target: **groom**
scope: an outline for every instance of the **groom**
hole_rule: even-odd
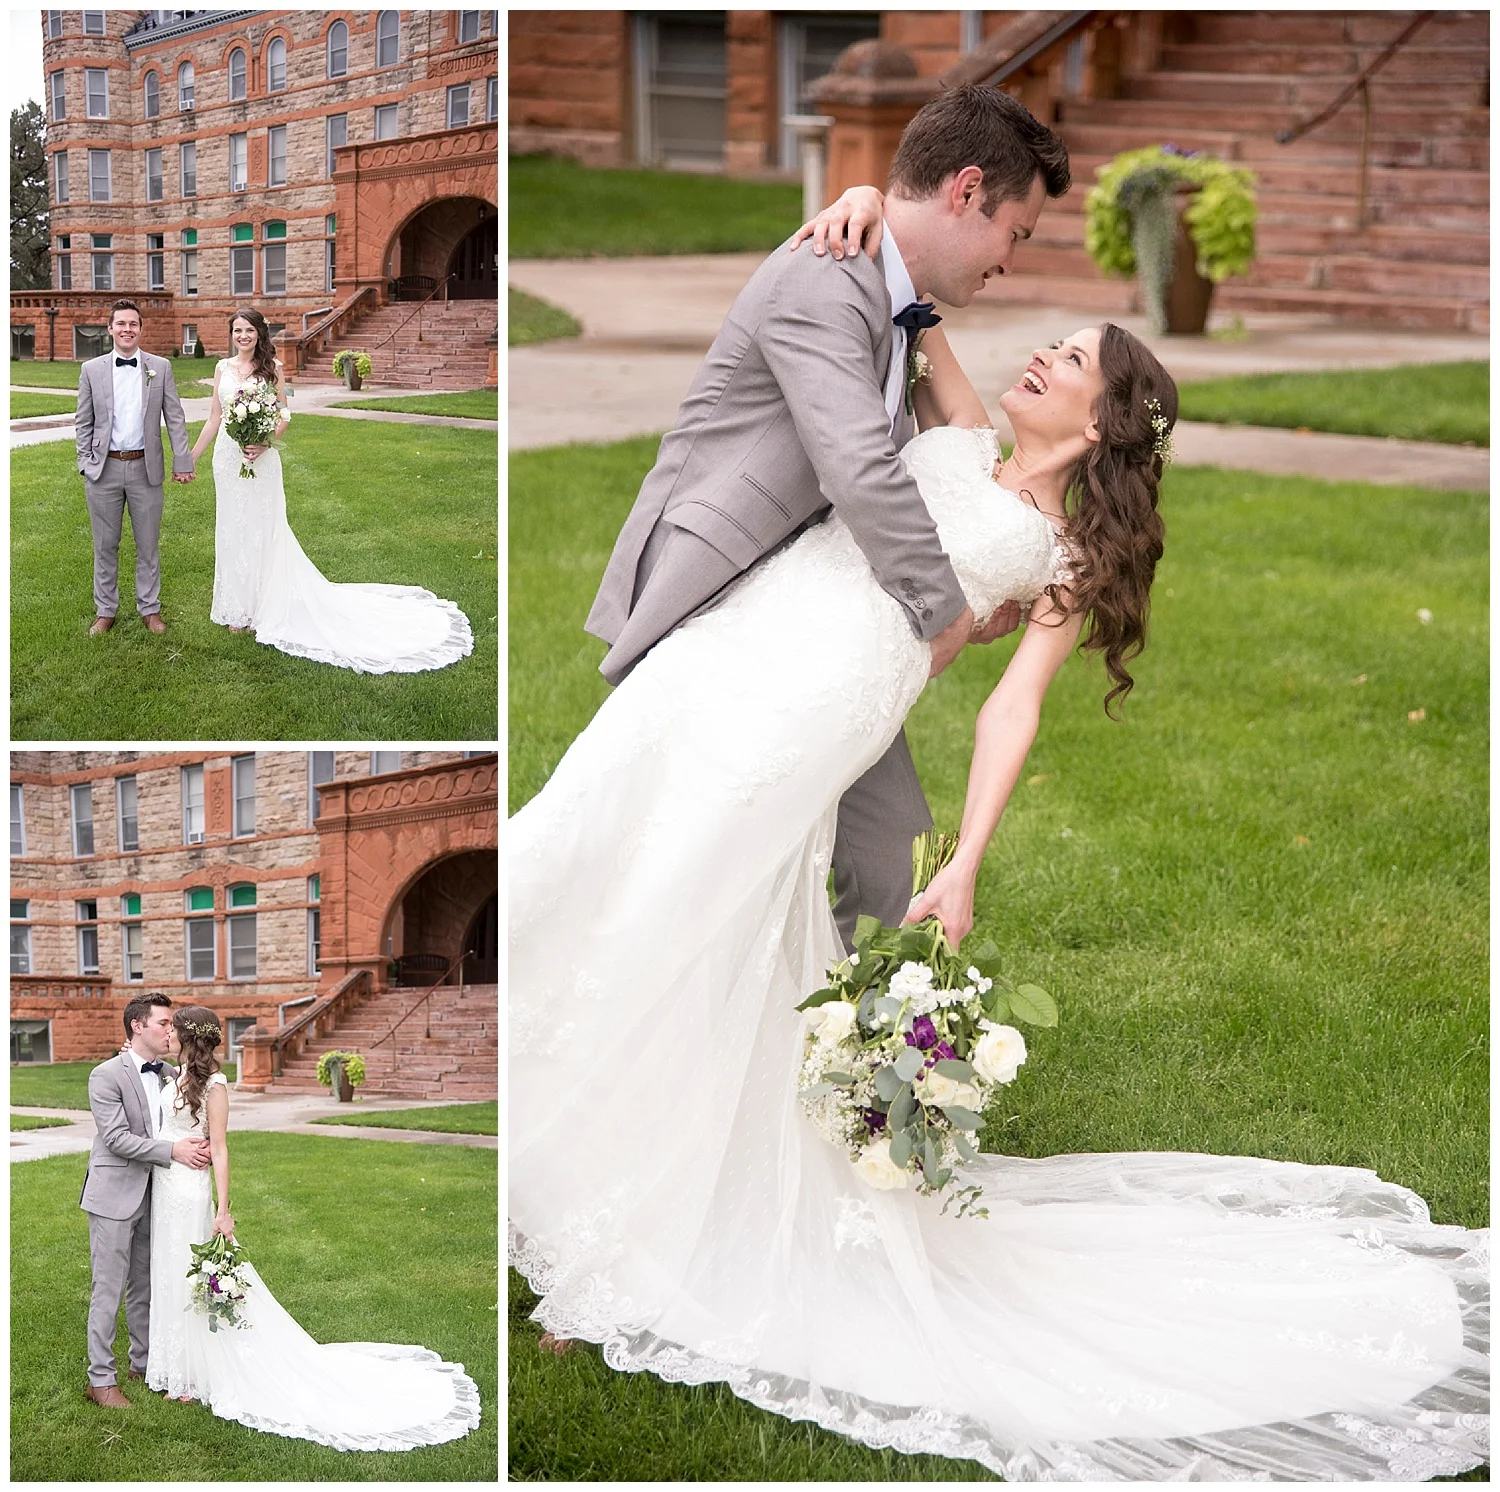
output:
[[[1030,236],[1046,198],[1063,195],[1070,183],[1066,146],[1017,102],[997,89],[971,86],[947,90],[922,108],[906,129],[892,163],[882,248],[874,261],[862,253],[837,259],[779,249],[761,266],[736,301],[687,394],[614,548],[585,628],[611,645],[600,672],[617,684],[652,646],[686,619],[714,605],[729,583],[834,509],[843,517],[882,586],[903,609],[913,632],[931,647],[931,676],[943,671],[968,641],[989,641],[1018,625],[1014,607],[979,633],[923,499],[896,454],[916,431],[907,401],[915,333],[936,320],[924,297],[967,306],[991,275],[1009,271],[1016,242]],[[911,843],[933,823],[902,732],[881,760],[847,790],[840,802],[833,860],[836,921],[848,947],[860,913],[899,925],[911,901]]]
[[[113,1347],[121,1296],[125,1297],[130,1349],[129,1377],[145,1379],[148,1352],[151,1284],[150,1241],[152,1168],[176,1162],[200,1170],[211,1164],[207,1139],[157,1139],[164,1121],[164,1087],[175,1071],[163,1061],[171,1046],[171,1000],[155,992],[132,997],[122,1013],[129,1049],[97,1066],[89,1076],[89,1098],[96,1129],[80,1206],[88,1214],[92,1284],[88,1323],[89,1384],[85,1396],[108,1409],[133,1407],[119,1388]]]
[[[156,635],[167,631],[160,614],[159,534],[163,508],[163,463],[159,431],[165,421],[173,452],[173,481],[187,483],[194,479],[194,463],[188,443],[185,420],[169,361],[138,349],[142,326],[139,308],[126,298],[112,304],[109,327],[114,345],[109,353],[82,363],[75,426],[79,469],[84,479],[93,540],[95,618],[89,635],[100,636],[112,628],[118,608],[118,556],[124,510],[128,506],[136,553],[136,607],[146,627]]]

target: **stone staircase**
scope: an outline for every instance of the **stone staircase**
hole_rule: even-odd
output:
[[[1371,148],[1365,228],[1356,229],[1362,113],[1358,96],[1327,122],[1291,145],[1277,145],[1274,135],[1319,112],[1401,33],[1414,12],[1178,12],[1175,22],[1192,38],[1164,45],[1157,70],[1122,79],[1120,98],[1062,101],[1059,129],[1072,155],[1074,188],[1044,210],[1035,237],[1017,253],[1017,277],[989,291],[999,301],[1060,302],[1116,311],[1139,309],[1138,285],[1101,276],[1084,251],[1084,200],[1098,168],[1121,150],[1168,142],[1244,164],[1258,175],[1257,260],[1247,276],[1228,279],[1215,292],[1214,307],[1221,311],[1325,313],[1344,323],[1487,331],[1489,311],[1489,188],[1488,13],[1440,12],[1371,80]]]
[[[398,1029],[394,1038],[374,1045],[421,998],[421,988],[400,987],[378,992],[354,1009],[328,1037],[310,1041],[304,1054],[285,1061],[282,1076],[272,1080],[267,1091],[274,1094],[329,1093],[317,1080],[317,1059],[327,1050],[355,1051],[366,1059],[366,1083],[357,1091],[367,1096],[436,1099],[461,1103],[498,1098],[498,985],[440,986],[431,998],[431,1038],[426,1037],[423,1013],[419,1010]]]
[[[435,390],[473,390],[485,387],[498,337],[498,301],[485,300],[434,301],[419,308],[415,302],[394,302],[364,313],[338,335],[336,346],[311,355],[301,378],[310,383],[338,383],[332,371],[333,355],[342,348],[354,348],[371,354],[372,373],[365,386],[382,385]]]

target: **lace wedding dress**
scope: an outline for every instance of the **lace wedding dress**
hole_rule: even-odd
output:
[[[254,477],[240,477],[244,455],[222,424],[214,442],[212,466],[216,491],[215,570],[211,620],[222,625],[253,628],[257,641],[287,653],[363,673],[417,672],[442,668],[471,653],[473,644],[469,621],[455,604],[417,586],[330,582],[306,556],[288,524],[280,451],[270,448],[253,462]],[[214,369],[221,405],[245,382],[226,359]]]
[[[738,581],[723,603],[663,640],[609,698],[510,829],[510,1257],[541,1297],[533,1317],[557,1335],[601,1343],[609,1365],[686,1382],[722,1381],[751,1404],[879,1446],[974,1459],[1010,1480],[1413,1479],[1468,1469],[1487,1456],[1487,1234],[1432,1224],[1420,1198],[1365,1171],[1196,1154],[1078,1154],[1039,1160],[987,1156],[975,1168],[991,1217],[959,1219],[911,1191],[870,1191],[803,1117],[795,1094],[804,1019],[793,1008],[841,953],[825,890],[838,797],[887,746],[926,681],[927,651],[875,579],[837,515]],[[990,480],[993,434],[938,428],[904,450],[977,617],[1066,575],[1066,553],[1044,517]]]
[[[341,1451],[402,1451],[461,1438],[480,1423],[478,1388],[462,1369],[423,1347],[362,1342],[319,1345],[277,1302],[251,1265],[246,1269],[252,1283],[241,1313],[249,1328],[210,1331],[208,1319],[193,1306],[189,1283],[190,1245],[206,1242],[213,1232],[212,1172],[174,1164],[154,1172],[151,1208],[151,1301],[147,1387],[175,1397],[189,1395],[209,1406],[214,1414],[260,1431],[316,1442]],[[177,1108],[177,1083],[164,1089],[163,1137],[173,1140],[204,1135],[204,1122]],[[223,1074],[215,1073],[209,1086],[226,1084]]]

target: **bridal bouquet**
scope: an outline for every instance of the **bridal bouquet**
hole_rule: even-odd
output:
[[[1033,984],[1014,985],[1001,973],[999,949],[989,940],[964,957],[947,941],[939,919],[893,928],[864,916],[857,924],[854,953],[828,971],[828,984],[796,1007],[809,1015],[798,1095],[811,1122],[823,1137],[847,1150],[860,1179],[879,1190],[905,1188],[914,1177],[919,1194],[936,1194],[949,1189],[961,1164],[980,1158],[972,1138],[993,1088],[1011,1082],[1027,1056],[1024,1037],[1008,1020],[1055,1027],[1057,1007],[1046,991]],[[949,836],[920,836],[914,847],[916,889],[921,890],[952,854],[957,841]],[[960,1200],[959,1212],[986,1216],[979,1186],[959,1186],[944,1203]]]
[[[249,1323],[241,1319],[240,1309],[251,1286],[244,1270],[245,1256],[236,1242],[217,1233],[203,1245],[190,1245],[192,1258],[187,1275],[192,1282],[192,1303],[188,1308],[207,1315],[210,1332],[218,1332],[221,1323],[227,1328],[248,1329]]]
[[[243,449],[250,444],[270,446],[280,417],[274,385],[263,379],[255,379],[236,390],[223,412],[224,427],[232,440]],[[252,478],[255,473],[248,462],[242,462],[239,475],[243,478]]]

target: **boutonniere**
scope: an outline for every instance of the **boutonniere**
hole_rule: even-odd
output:
[[[908,415],[914,416],[914,391],[917,384],[929,381],[931,374],[931,361],[919,348],[926,331],[918,331],[912,339],[907,360],[905,395],[905,408]]]
[[[146,375],[148,382],[157,376],[157,370],[147,365],[145,369]]]

